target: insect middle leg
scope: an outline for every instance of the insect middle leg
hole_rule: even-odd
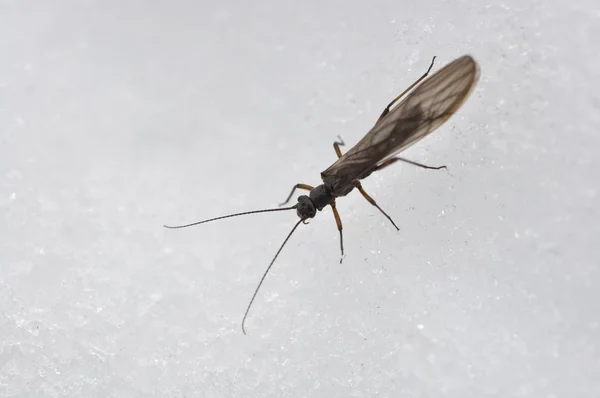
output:
[[[279,206],[282,206],[288,203],[293,195],[296,189],[301,189],[305,190],[310,191],[314,188],[313,187],[307,184],[297,183],[292,189],[286,200],[282,203],[279,204]]]
[[[339,159],[340,158],[342,157],[342,153],[340,147],[345,145],[345,143],[342,139],[341,136],[338,135],[338,140],[340,141],[335,141],[333,144],[334,149]]]
[[[389,113],[391,107],[400,99],[407,93],[411,90],[424,79],[427,77],[433,66],[436,58],[436,56],[434,56],[428,69],[425,73],[405,90],[387,105],[380,116],[377,121],[378,122],[386,115]]]
[[[343,239],[342,228],[343,230],[341,219],[337,210],[335,200],[330,203],[330,204],[337,226],[340,236],[340,246],[341,252],[340,265],[342,262],[344,253],[343,246]]]
[[[397,230],[399,230],[399,229],[395,223],[389,215],[382,209],[381,208],[372,197],[368,195],[362,187],[361,182],[356,182],[355,186],[367,201],[377,208],[384,216],[388,218],[388,219]]]

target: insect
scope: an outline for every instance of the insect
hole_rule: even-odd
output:
[[[268,212],[295,210],[299,218],[279,248],[268,267],[264,272],[250,300],[241,323],[242,331],[246,335],[245,322],[258,292],[271,268],[282,250],[300,223],[304,223],[326,207],[330,205],[340,236],[341,263],[344,253],[343,244],[342,223],[336,207],[336,198],[344,196],[356,188],[368,202],[374,206],[399,230],[392,219],[363,188],[360,181],[371,174],[399,161],[426,169],[440,169],[446,166],[433,167],[395,156],[397,154],[434,131],[454,114],[468,97],[478,80],[479,70],[476,62],[471,56],[465,55],[453,61],[424,81],[433,67],[436,57],[434,56],[427,71],[416,81],[387,105],[370,131],[353,147],[343,155],[340,148],[344,143],[341,139],[333,144],[338,160],[321,173],[323,183],[315,187],[307,184],[299,183],[294,186],[282,206],[289,202],[295,191],[299,189],[309,191],[309,195],[301,195],[294,206],[251,211],[227,215],[184,225],[172,226],[164,226],[172,229],[189,227],[217,220],[244,215]]]

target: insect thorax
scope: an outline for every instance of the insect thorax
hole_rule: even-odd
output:
[[[350,184],[346,183],[340,186],[339,179],[333,175],[329,175],[324,177],[323,176],[324,187],[328,194],[334,198],[344,196],[351,192],[355,188],[353,183]],[[373,171],[369,171],[366,175],[370,174]]]
[[[335,198],[329,191],[325,184],[321,184],[310,191],[309,196],[317,210],[321,210],[332,202]]]

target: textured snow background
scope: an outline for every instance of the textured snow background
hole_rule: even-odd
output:
[[[101,0],[44,2],[4,0],[0,8],[0,211],[0,397],[600,397],[600,212],[599,208],[600,131],[600,4],[596,1],[373,1],[174,2]],[[337,202],[344,225],[347,256],[340,266],[337,229],[329,209],[295,233],[266,281],[247,322],[248,336],[242,335],[239,322],[257,281],[297,217],[293,212],[251,216],[184,230],[164,230],[163,223],[183,223],[233,212],[276,206],[297,182],[319,184],[319,173],[336,160],[331,144],[339,133],[351,146],[367,132],[387,102],[425,71],[433,55],[439,56],[435,70],[466,52],[478,59],[483,75],[466,106],[434,135],[404,153],[411,159],[450,168],[436,173],[401,164],[370,177],[364,185],[401,227],[399,233],[356,192]]]

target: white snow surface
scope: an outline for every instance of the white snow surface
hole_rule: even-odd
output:
[[[230,1],[4,0],[0,8],[0,397],[600,397],[600,50],[600,2],[547,0],[490,2],[470,1]],[[404,153],[407,158],[432,165],[448,165],[448,170],[430,171],[399,163],[368,178],[363,186],[401,227],[399,232],[356,191],[336,201],[344,226],[346,255],[339,265],[339,237],[329,208],[297,229],[267,277],[247,320],[247,337],[239,328],[243,312],[263,272],[297,218],[293,211],[241,217],[181,230],[167,230],[161,225],[191,222],[224,214],[277,206],[295,183],[320,184],[320,173],[336,159],[332,144],[339,133],[350,147],[368,131],[386,104],[425,71],[433,55],[438,55],[434,71],[463,54],[472,54],[481,66],[481,79],[474,93],[457,114],[435,133]]]

